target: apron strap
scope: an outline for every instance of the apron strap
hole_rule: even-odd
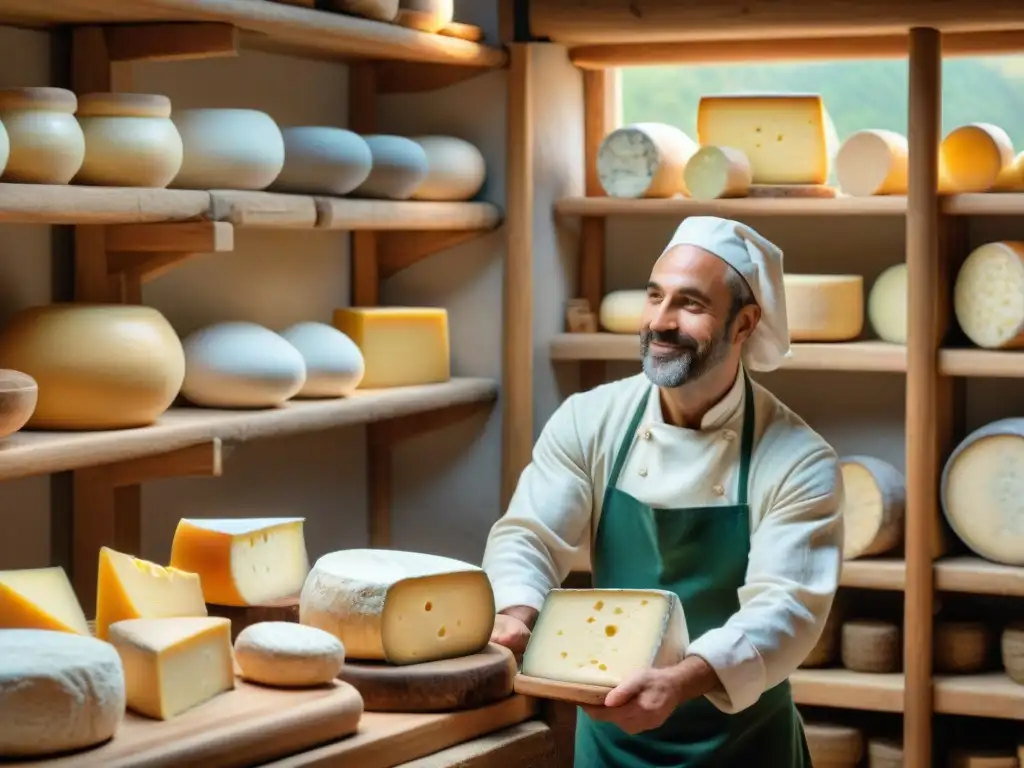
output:
[[[752,387],[746,372],[741,366],[740,375],[744,376],[744,416],[742,430],[737,497],[737,504],[744,505],[748,504],[748,482],[755,427],[755,410]]]
[[[648,403],[652,387],[648,385],[635,411],[629,426],[623,438],[615,458],[606,489],[606,497],[616,487],[618,479],[625,462]]]

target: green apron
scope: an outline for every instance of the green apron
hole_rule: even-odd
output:
[[[673,509],[653,509],[615,488],[646,408],[652,388],[643,395],[617,453],[609,479],[593,551],[593,586],[599,588],[660,589],[675,592],[681,599],[691,642],[709,630],[722,627],[739,608],[738,590],[744,583],[750,544],[750,514],[747,488],[755,425],[753,392],[744,372],[745,394],[737,499],[736,504]],[[575,768],[692,768],[700,766],[787,768],[810,768],[811,763],[799,715],[793,702],[788,680],[765,692],[751,707],[732,715],[721,712],[703,696],[680,705],[659,728],[631,736],[614,724],[592,720],[581,709],[577,714]]]

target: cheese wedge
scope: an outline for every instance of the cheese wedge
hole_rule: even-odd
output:
[[[252,519],[182,519],[177,526],[172,546],[170,567],[199,575],[205,602],[216,605],[233,606],[258,605],[298,595],[309,571],[309,565],[303,531],[304,518],[256,518]]]
[[[68,632],[83,635],[90,635],[84,612],[62,567],[50,567],[34,569],[0,571],[0,629],[36,629]]]

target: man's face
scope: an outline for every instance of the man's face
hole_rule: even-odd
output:
[[[641,318],[641,340],[644,372],[653,383],[661,387],[674,388],[695,380],[728,358],[736,342],[729,319],[733,298],[727,279],[731,267],[716,256],[696,246],[679,245],[666,252],[654,265],[647,290],[647,299]]]

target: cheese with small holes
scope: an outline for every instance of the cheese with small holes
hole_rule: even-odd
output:
[[[979,122],[960,126],[951,131],[940,143],[940,160],[944,175],[956,193],[986,192],[994,187],[1005,167],[1012,164],[1015,156],[1012,140],[1002,128],[988,123]]]
[[[170,566],[182,571],[194,573],[199,576],[205,602],[216,605],[237,606],[259,605],[298,595],[309,571],[309,566],[303,530],[304,518],[253,518],[249,519],[183,519],[179,521],[173,540]]]
[[[684,175],[687,191],[690,197],[699,200],[708,200],[741,197],[746,196],[752,182],[752,171],[750,163],[741,150],[728,147],[704,146],[687,163]]]
[[[135,619],[118,622],[110,627],[109,640],[120,656],[124,666],[128,709],[154,719],[167,720],[226,691],[234,689],[235,681],[229,620],[217,617],[192,617]]]
[[[0,636],[0,757],[37,757],[95,746],[111,738],[121,724],[125,711],[125,678],[119,656],[110,645],[94,638],[65,632],[30,629],[4,629]]]
[[[605,137],[597,152],[596,165],[599,182],[607,195],[616,198],[666,198],[686,193],[684,172],[688,162],[699,149],[698,144],[677,127],[659,123],[637,123],[615,129]]]
[[[114,622],[130,619],[177,617],[206,617],[207,613],[199,576],[171,567],[167,568],[102,546],[99,559],[96,616],[96,637],[108,640],[108,629]]]
[[[34,629],[67,632],[83,635],[90,635],[84,612],[63,568],[59,567],[0,571],[0,629]]]
[[[261,684],[279,687],[308,687],[326,684],[338,676],[344,664],[345,652],[343,644],[332,634],[314,627],[288,622],[269,621],[250,625],[239,633],[234,644],[235,658],[243,678]]]
[[[364,358],[365,372],[358,389],[372,389],[440,383],[451,380],[448,316],[444,308],[372,307],[368,308],[341,308],[334,311],[333,325],[356,343]]]
[[[604,296],[599,307],[599,324],[605,331],[622,334],[638,334],[640,330],[642,311],[647,300],[647,292],[643,290],[622,290],[611,292]]]
[[[702,146],[732,147],[744,153],[751,164],[754,184],[804,184],[821,185],[827,182],[839,144],[838,136],[821,96],[816,94],[757,94],[753,95],[722,95],[702,97],[698,106],[697,125],[698,143]]]
[[[842,510],[844,533],[844,559],[848,560],[885,553],[897,547],[903,540],[906,492],[905,479],[900,471],[886,462],[870,456],[848,456],[840,461],[844,490]]]
[[[983,349],[1008,349],[1024,347],[1024,242],[1000,241],[984,244],[973,250],[964,261],[957,274],[954,287],[954,311],[960,327],[972,342]]]
[[[869,768],[903,768],[904,764],[903,755],[903,749],[901,741],[895,739],[879,738],[869,740],[867,749],[869,760]]]
[[[523,675],[572,683],[614,687],[632,672],[652,667],[666,667],[679,663],[684,657],[689,641],[683,610],[677,595],[668,591],[633,589],[555,589],[550,591],[542,607],[523,658]]]
[[[972,750],[956,749],[949,752],[948,768],[1019,768],[1019,762],[1016,754],[1010,750],[995,749],[991,750]]]
[[[898,626],[889,622],[873,620],[856,620],[843,623],[841,653],[843,666],[852,671],[868,673],[891,673],[899,670],[902,660],[902,647],[900,643],[900,631]]]
[[[474,654],[486,647],[493,627],[495,612],[494,596],[489,579],[480,567],[449,558],[423,553],[394,550],[354,549],[325,554],[314,565],[300,594],[300,623],[327,631],[342,641],[348,658],[385,661],[397,665],[425,662]]]
[[[816,768],[854,768],[863,759],[865,748],[863,735],[860,730],[849,726],[823,723],[804,723],[804,730],[812,765]]]
[[[1019,502],[1024,493],[1024,418],[1012,417],[995,421],[976,429],[963,439],[948,458],[942,472],[940,489],[942,510],[952,530],[965,545],[980,557],[1007,565],[1024,566],[1024,510]]]
[[[859,275],[787,274],[783,278],[790,339],[795,342],[820,342],[843,341],[854,339],[862,332],[864,315],[863,277]]]
[[[854,132],[840,145],[835,162],[837,180],[842,193],[852,196],[906,195],[908,183],[908,142],[905,136],[890,130],[878,129],[868,129]]]
[[[937,672],[953,674],[970,674],[984,671],[993,642],[992,632],[988,626],[981,622],[955,621],[936,621],[934,629],[934,667]]]
[[[872,286],[869,293],[867,311],[869,324],[879,338],[884,341],[897,344],[907,344],[907,268],[904,262],[889,267],[881,273]]]

